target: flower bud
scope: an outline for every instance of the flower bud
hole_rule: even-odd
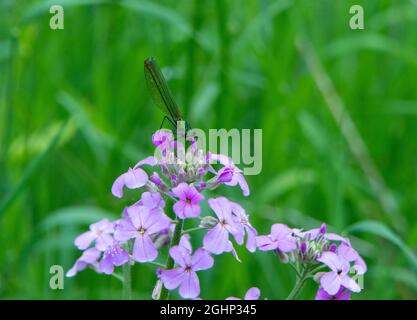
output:
[[[156,249],[158,250],[167,245],[170,243],[170,238],[168,234],[163,233],[159,233],[154,239],[154,244]]]
[[[289,258],[287,254],[277,249],[278,250],[275,250],[276,253],[281,262],[285,264],[289,262]]]
[[[201,221],[199,226],[202,228],[208,228],[206,229],[212,228],[217,225],[219,221],[215,218],[211,216],[205,216]]]
[[[319,231],[319,233],[323,235],[327,233],[327,227],[325,223],[323,223],[320,228]]]
[[[335,244],[330,244],[329,249],[329,251],[334,252],[338,251],[337,250],[337,245]]]
[[[313,280],[318,283],[320,283],[320,281],[321,277],[326,273],[324,272],[320,272],[316,273],[313,277]]]
[[[216,181],[220,183],[226,183],[231,181],[233,177],[233,171],[231,169],[227,168],[217,176],[217,180]]]
[[[305,256],[307,252],[308,248],[308,244],[306,242],[302,242],[300,246],[300,251],[303,256]]]
[[[158,173],[155,172],[151,175],[150,180],[158,186],[161,186],[162,185],[162,181],[159,176]]]
[[[155,146],[159,146],[163,144],[169,144],[169,142],[173,140],[173,135],[171,131],[169,130],[162,129],[160,130],[159,130],[152,135],[152,142]]]
[[[158,280],[153,290],[152,295],[152,299],[157,300],[159,300],[162,288],[162,281],[160,280]]]

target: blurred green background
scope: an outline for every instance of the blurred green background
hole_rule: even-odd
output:
[[[161,122],[163,115],[152,103],[144,82],[143,59],[154,56],[163,68],[174,95],[193,127],[208,128],[263,128],[263,168],[261,174],[247,177],[252,193],[245,200],[237,188],[221,188],[215,191],[243,204],[259,232],[268,234],[271,223],[282,222],[294,227],[314,227],[325,221],[331,230],[348,235],[369,265],[362,294],[353,295],[353,299],[413,299],[417,297],[417,225],[416,220],[417,198],[417,1],[399,0],[288,0],[110,1],[91,0],[43,1],[0,0],[0,297],[31,299],[118,299],[122,297],[122,286],[116,278],[85,271],[65,282],[65,291],[49,289],[49,266],[59,263],[67,271],[79,254],[72,244],[76,235],[103,216],[118,217],[123,207],[136,199],[133,192],[124,200],[115,199],[110,192],[111,184],[117,176],[153,150],[150,138]],[[241,265],[229,254],[216,257],[215,269],[200,273],[202,297],[222,299],[230,295],[242,296],[250,286],[259,286],[264,298],[281,299],[287,296],[294,282],[294,274],[289,266],[281,264],[275,256],[260,251],[252,255],[243,248],[238,248]],[[133,270],[134,298],[149,299],[155,280],[153,267],[136,264]],[[62,3],[65,11],[65,30],[50,30],[49,6]],[[365,30],[351,30],[349,9],[352,4],[362,4],[365,11]],[[317,285],[310,282],[300,297],[312,299]]]

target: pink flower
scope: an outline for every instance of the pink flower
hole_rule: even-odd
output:
[[[129,189],[136,189],[145,186],[148,180],[148,176],[144,170],[139,167],[145,165],[149,165],[153,166],[157,164],[157,160],[153,157],[148,157],[136,164],[134,168],[129,168],[129,170],[118,177],[113,183],[111,191],[113,195],[119,198],[123,198],[123,188],[126,187]]]
[[[218,219],[218,223],[212,228],[208,231],[203,240],[203,245],[205,249],[214,254],[220,254],[224,252],[232,252],[238,260],[234,249],[232,243],[229,239],[229,234],[236,235],[239,233],[239,227],[234,219],[232,215],[232,209],[229,200],[223,197],[213,198],[208,200],[208,204],[215,213]]]
[[[230,186],[234,186],[239,185],[242,190],[244,196],[248,196],[250,194],[249,187],[243,175],[241,170],[237,167],[229,157],[222,155],[213,154],[209,154],[209,161],[216,161],[220,162],[223,166],[216,174],[218,182]]]
[[[200,292],[199,280],[196,271],[205,270],[211,268],[214,263],[213,258],[202,248],[197,249],[192,255],[192,249],[186,234],[181,239],[180,244],[171,248],[169,252],[170,255],[174,260],[176,264],[176,268],[168,270],[160,270],[160,279],[168,290],[173,290],[179,287],[179,293],[184,298],[195,298],[199,296]]]
[[[339,290],[336,294],[332,295],[328,294],[323,288],[319,288],[319,289],[316,295],[315,300],[350,300],[350,292],[351,291],[347,290],[342,285]]]
[[[176,187],[172,189],[172,194],[180,199],[174,204],[173,209],[178,218],[183,219],[187,218],[191,218],[199,216],[201,211],[199,204],[204,198],[197,190],[194,186],[188,184],[183,182]]]
[[[116,240],[123,242],[133,238],[135,239],[133,250],[133,258],[139,262],[146,262],[155,260],[158,255],[158,252],[151,238],[152,234],[158,233],[168,228],[170,224],[170,219],[158,210],[152,210],[147,207],[138,205],[135,205],[127,208],[127,216],[119,221],[116,227],[114,236]]]
[[[87,249],[93,241],[95,241],[95,245],[98,250],[103,251],[107,248],[108,244],[113,242],[112,234],[114,231],[114,223],[109,221],[108,219],[103,219],[90,225],[90,230],[80,235],[76,238],[74,243],[78,249],[83,250]]]
[[[259,289],[256,287],[252,287],[247,291],[245,295],[244,300],[259,300],[260,294],[261,294]],[[230,298],[226,298],[226,300],[241,300],[240,298],[234,297],[228,297]]]
[[[335,295],[339,290],[342,286],[354,292],[360,292],[361,290],[358,284],[352,279],[348,275],[350,267],[349,262],[332,252],[323,252],[320,258],[316,259],[329,267],[332,270],[324,273],[320,278],[320,283],[323,289],[330,295]]]
[[[238,227],[238,232],[234,235],[237,243],[240,245],[242,245],[244,241],[245,233],[246,231],[246,248],[251,252],[256,252],[256,240],[257,232],[255,228],[250,224],[248,216],[243,208],[239,204],[229,201],[234,218]]]
[[[293,234],[293,230],[287,226],[283,224],[274,224],[271,228],[271,235],[259,236],[257,238],[257,245],[260,250],[265,251],[274,250],[278,250],[285,253],[295,250],[297,248],[296,239]]]

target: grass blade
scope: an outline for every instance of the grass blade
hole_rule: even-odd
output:
[[[20,179],[16,185],[12,187],[10,191],[0,202],[0,218],[8,208],[18,196],[24,189],[26,185],[26,183],[31,177],[39,168],[44,161],[47,156],[54,150],[59,141],[62,134],[68,122],[64,122],[50,141],[45,150],[33,159],[26,168]]]
[[[405,244],[401,238],[388,227],[384,224],[378,221],[362,221],[351,226],[346,230],[350,233],[367,233],[379,236],[387,240],[398,247],[404,254],[412,265],[417,273],[417,258],[411,249]]]

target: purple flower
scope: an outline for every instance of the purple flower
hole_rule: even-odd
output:
[[[244,300],[259,300],[260,295],[260,291],[257,287],[253,287],[249,289],[245,295]],[[230,297],[225,300],[242,300],[236,297]]]
[[[180,199],[174,204],[173,209],[178,218],[183,219],[187,218],[191,218],[199,216],[201,211],[199,204],[204,198],[197,190],[194,186],[188,184],[183,182],[176,187],[172,189],[174,195]]]
[[[300,245],[300,253],[303,255],[301,256],[305,256],[308,250],[308,243],[306,242],[302,242]]]
[[[234,214],[239,230],[235,235],[236,242],[240,245],[243,245],[245,231],[246,231],[247,237],[246,246],[249,251],[252,252],[256,251],[256,240],[257,232],[255,228],[250,224],[249,219],[245,211],[239,204],[229,201],[231,208],[233,214]]]
[[[114,270],[114,266],[121,266],[129,261],[129,255],[127,251],[122,248],[118,242],[114,242],[114,244],[108,247],[104,252],[102,260],[100,261],[98,269],[102,272],[106,274],[112,274]]]
[[[327,233],[327,228],[326,224],[323,223],[320,227],[321,228],[315,228],[308,231],[298,233],[300,234],[298,235],[306,240],[317,240],[319,236],[320,237],[324,238],[325,240],[332,241],[336,241],[350,245],[350,243],[349,239],[345,238],[334,233]]]
[[[219,171],[216,176],[216,181],[219,183],[224,183],[232,181],[233,177],[233,173],[234,173],[232,169],[227,167],[225,167],[220,170]]]
[[[239,228],[232,216],[232,209],[230,203],[227,199],[223,197],[213,198],[208,200],[208,204],[218,217],[218,222],[213,228],[208,231],[203,240],[203,245],[206,250],[214,254],[220,254],[224,252],[232,252],[235,256],[235,252],[232,244],[229,238],[229,234],[237,235],[239,231]]]
[[[127,214],[128,218],[121,219],[117,225],[114,234],[116,240],[121,241],[126,241],[135,237],[135,242],[133,248],[133,258],[139,262],[143,262],[152,261],[156,259],[158,252],[150,236],[163,230],[168,228],[170,224],[170,219],[158,210],[152,210],[147,207],[138,205],[135,205],[127,208]]]
[[[218,181],[223,183],[229,186],[236,186],[238,183],[242,191],[244,196],[248,196],[250,194],[249,187],[243,175],[241,170],[237,167],[235,165],[231,159],[227,156],[214,154],[209,154],[209,161],[217,161],[221,163],[224,167],[219,170],[216,175]]]
[[[71,277],[75,276],[78,272],[84,270],[88,265],[95,266],[97,265],[97,261],[102,253],[97,249],[95,248],[89,248],[83,252],[79,259],[78,258],[73,266],[66,274],[67,277]]]
[[[323,252],[320,258],[317,259],[318,261],[323,263],[329,267],[332,270],[323,274],[320,278],[320,283],[323,289],[330,295],[335,295],[339,290],[341,286],[345,287],[354,292],[360,292],[360,288],[358,284],[352,279],[348,275],[350,267],[349,263],[344,259],[340,257],[336,254],[332,252]]]
[[[172,141],[173,141],[173,136],[172,131],[162,129],[157,131],[152,135],[152,143],[157,147],[162,146],[160,145],[164,146]]]
[[[365,262],[355,249],[345,243],[341,243],[337,249],[336,254],[340,257],[344,259],[349,262],[354,262],[354,268],[357,274],[362,275],[367,272],[367,267]]]
[[[141,205],[142,205],[151,209],[160,209],[162,210],[165,206],[165,202],[160,193],[158,192],[144,192],[141,197],[141,200],[136,204]]]
[[[345,288],[342,286],[341,286],[337,293],[333,295],[328,294],[323,288],[319,288],[319,289],[316,295],[315,300],[350,300],[350,291]]]
[[[112,243],[113,239],[111,235],[114,231],[114,224],[107,219],[103,219],[90,225],[90,230],[80,235],[76,238],[74,243],[78,249],[83,250],[87,249],[94,240],[95,242],[95,247],[101,251],[104,251],[107,247],[109,243]]]
[[[145,165],[149,165],[153,166],[157,164],[156,158],[152,157],[148,157],[136,164],[134,168],[129,168],[129,170],[118,177],[114,182],[112,186],[112,190],[111,191],[113,195],[119,198],[123,198],[123,188],[126,187],[129,189],[136,189],[145,186],[148,181],[148,176],[144,170],[139,167]]]
[[[274,250],[278,250],[285,253],[295,250],[297,248],[296,239],[293,234],[293,230],[287,226],[283,224],[274,224],[271,228],[271,234],[264,236],[258,236],[256,242],[257,240],[257,245],[260,250],[265,251]]]
[[[192,256],[192,249],[187,237],[183,236],[179,245],[171,248],[169,252],[170,256],[174,259],[177,267],[170,270],[160,270],[160,279],[168,290],[173,290],[179,287],[179,293],[184,298],[195,298],[199,296],[200,292],[199,280],[196,271],[205,270],[211,268],[214,263],[213,258],[202,248],[197,249]]]

